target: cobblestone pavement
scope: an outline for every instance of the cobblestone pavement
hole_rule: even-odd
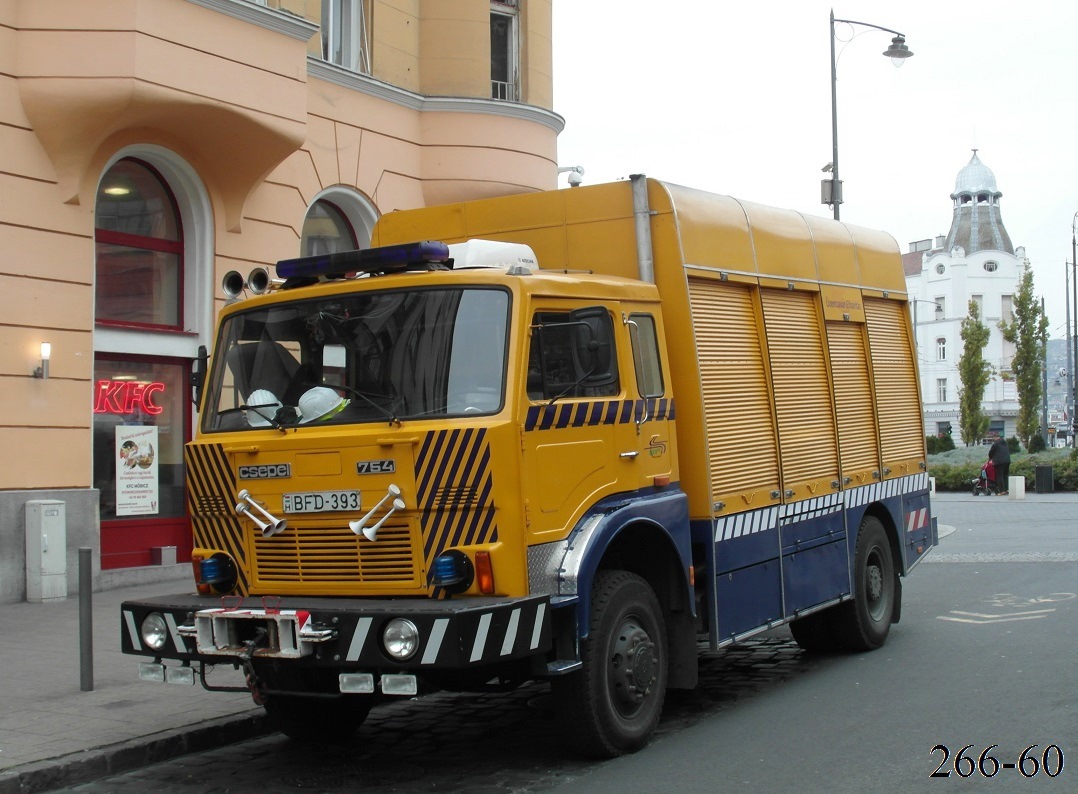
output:
[[[586,773],[595,763],[570,757],[557,741],[556,723],[549,704],[549,688],[542,684],[531,684],[511,692],[492,694],[441,694],[414,701],[404,701],[376,708],[354,738],[335,746],[314,746],[296,743],[276,734],[181,758],[61,791],[90,792],[153,791],[157,794],[198,791],[206,794],[257,791],[267,794],[302,791],[427,792],[515,792],[544,791]],[[787,631],[781,629],[735,648],[700,652],[700,686],[692,693],[669,692],[663,718],[653,741],[660,741],[735,703],[834,659],[806,655],[794,644]]]

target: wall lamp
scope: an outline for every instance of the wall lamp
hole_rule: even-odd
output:
[[[49,364],[51,356],[51,344],[47,342],[42,342],[40,346],[40,365],[34,370],[33,374],[34,378],[49,379]]]

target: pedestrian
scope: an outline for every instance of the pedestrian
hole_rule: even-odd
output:
[[[1009,471],[1010,459],[1009,446],[1004,438],[1000,437],[991,446],[989,452],[989,459],[993,464],[995,471],[996,495],[1008,495],[1009,481]]]

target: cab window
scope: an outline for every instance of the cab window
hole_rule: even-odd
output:
[[[654,318],[647,314],[631,314],[629,320],[629,324],[637,384],[640,395],[645,398],[662,397],[665,393],[657,333]]]
[[[564,398],[588,398],[613,396],[620,393],[613,325],[609,312],[604,307],[591,307],[567,312],[540,311],[533,315],[529,356],[527,391],[531,400],[554,400]]]

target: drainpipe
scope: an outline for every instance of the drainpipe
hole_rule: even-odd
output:
[[[644,174],[635,174],[630,176],[632,191],[634,220],[637,249],[638,271],[640,280],[649,283],[654,283],[654,271],[653,252],[650,225],[650,212],[647,193],[647,180]]]

